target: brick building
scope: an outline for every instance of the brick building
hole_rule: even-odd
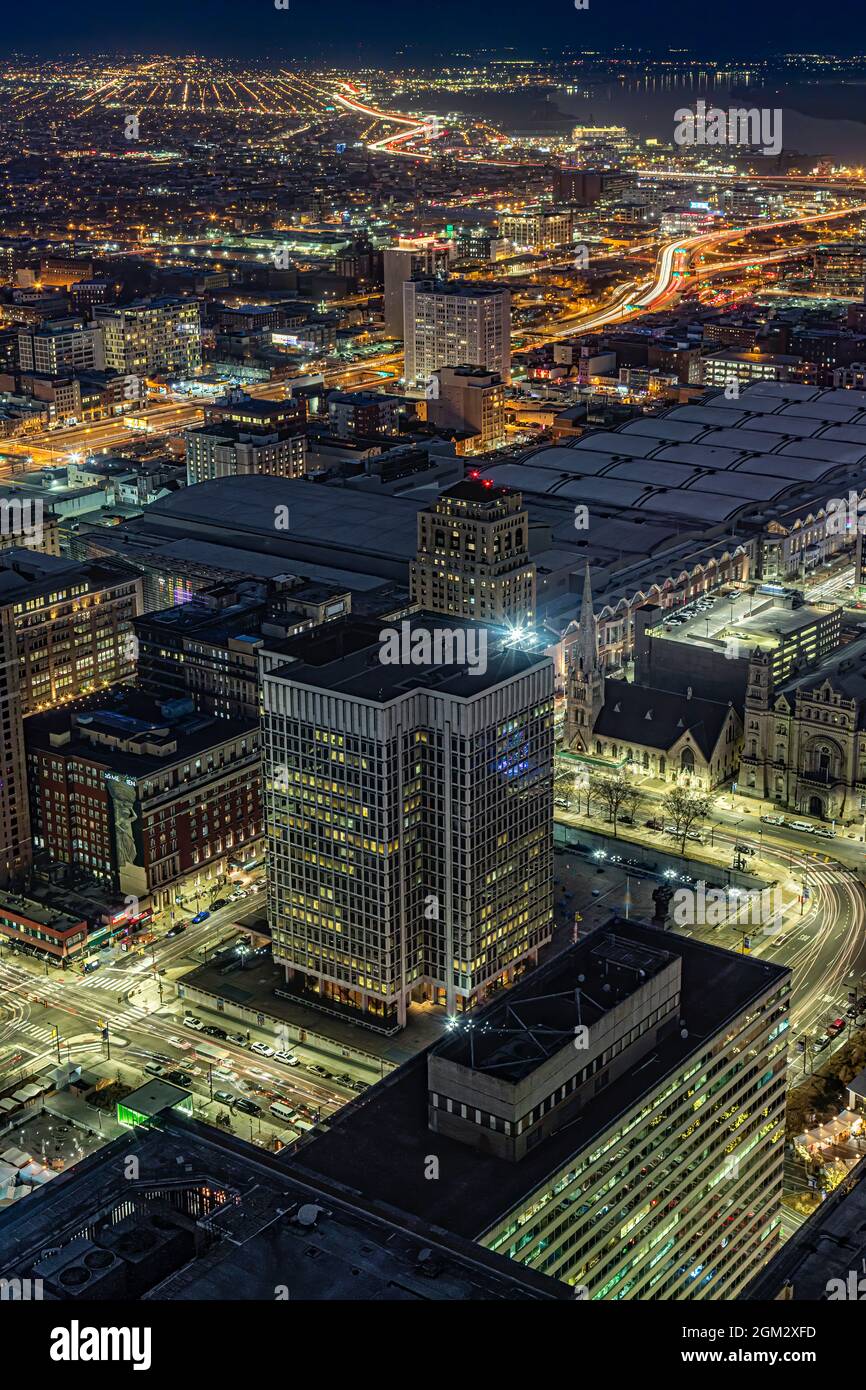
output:
[[[248,850],[262,834],[258,723],[253,720],[220,720],[195,713],[191,699],[161,705],[138,692],[123,687],[108,698],[96,696],[72,709],[50,711],[25,721],[32,826],[36,851],[47,851],[53,861],[74,864],[109,887],[161,909],[173,900],[179,887],[207,896],[240,846]]]

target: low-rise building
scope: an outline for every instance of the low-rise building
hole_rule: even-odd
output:
[[[778,806],[825,819],[859,823],[866,815],[866,637],[838,648],[820,663],[776,682],[769,653],[756,651],[752,654],[745,702],[743,754],[738,786],[739,793],[777,802]]]
[[[258,723],[253,720],[220,720],[197,714],[190,699],[162,705],[126,688],[111,698],[95,697],[73,710],[55,710],[25,720],[32,825],[36,850],[46,850],[53,862],[73,864],[109,887],[160,908],[172,901],[180,885],[205,893],[227,869],[228,861],[239,849],[252,847],[262,834]]]
[[[0,935],[6,940],[18,944],[28,952],[65,963],[81,956],[87,947],[88,925],[86,921],[22,896],[5,891],[0,891]]]

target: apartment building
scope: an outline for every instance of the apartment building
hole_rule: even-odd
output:
[[[25,726],[33,835],[37,850],[47,850],[52,861],[74,864],[107,886],[158,908],[170,905],[179,887],[199,888],[204,895],[227,870],[229,857],[256,844],[262,834],[258,722],[218,720],[197,714],[190,699],[161,704],[126,688],[110,697],[96,696],[72,710],[54,710],[28,719]]]
[[[23,716],[67,702],[135,675],[136,657],[132,620],[142,608],[142,579],[122,563],[97,561],[81,563],[30,550],[11,548],[0,550],[0,601],[10,609],[14,628],[21,710]]]
[[[510,291],[506,288],[469,282],[451,281],[443,283],[428,279],[405,282],[403,287],[405,356],[404,377],[409,386],[425,385],[439,368],[469,363],[498,374],[504,382],[510,381],[511,352]]]
[[[127,305],[95,305],[94,310],[94,324],[103,330],[105,367],[125,375],[140,375],[164,372],[186,375],[194,374],[202,364],[200,311],[197,301],[167,296],[146,299]]]

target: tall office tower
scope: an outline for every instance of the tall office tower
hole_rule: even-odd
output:
[[[251,427],[220,421],[189,430],[185,434],[186,448],[187,480],[190,485],[218,478],[248,474],[260,474],[288,478],[303,477],[306,471],[306,439],[303,424],[293,424],[277,427]]]
[[[0,725],[2,732],[0,739],[0,886],[4,886],[29,866],[32,856],[29,819],[26,765],[19,680],[19,668],[13,607],[3,593],[3,576],[0,572]]]
[[[457,615],[495,624],[530,622],[534,619],[536,570],[528,551],[528,513],[523,507],[521,494],[506,487],[494,487],[489,479],[467,479],[446,490],[429,509],[419,511],[417,521],[417,555],[410,565],[411,600],[427,611]]]
[[[499,374],[469,365],[455,367],[443,367],[434,374],[437,384],[427,405],[427,419],[440,427],[462,430],[472,430],[475,436],[466,442],[465,455],[483,453],[501,446],[506,442],[505,415],[505,391]]]
[[[202,360],[200,307],[196,301],[167,296],[147,299],[123,306],[99,305],[94,306],[94,324],[102,328],[104,337],[105,367],[123,374],[135,374],[164,371],[188,374],[200,368]]]
[[[511,241],[515,247],[538,251],[550,249],[571,243],[573,239],[573,213],[569,211],[546,211],[540,208],[526,209],[523,213],[506,215],[501,218],[499,227],[500,235]]]
[[[589,1300],[724,1300],[734,1298],[779,1249],[785,1152],[785,1093],[791,974],[787,968],[650,926],[614,917],[568,949],[550,958],[507,993],[455,1026],[445,1040],[407,1064],[361,1107],[347,1107],[303,1153],[306,1168],[331,1177],[362,1172],[365,1197],[430,1222],[579,1290]],[[444,1181],[427,1181],[424,1160],[435,1152]]]
[[[70,371],[104,370],[103,335],[99,327],[85,327],[83,320],[72,318],[47,322],[30,330],[22,330],[18,335],[18,357],[20,369],[24,372],[33,372],[54,377]]]
[[[394,338],[404,339],[403,283],[417,276],[436,277],[447,274],[450,258],[450,243],[434,237],[401,238],[395,247],[386,248],[383,254],[384,276],[384,311],[386,331]]]
[[[552,851],[553,665],[548,659],[501,641],[502,636],[455,618],[448,629],[430,614],[418,614],[382,634],[379,622],[340,621],[263,654],[263,765],[270,864],[269,904],[274,960],[285,966],[287,991],[322,1008],[391,1033],[405,1025],[412,1001],[437,1003],[455,1015],[515,978],[552,936]]]
[[[429,279],[404,283],[405,360],[404,375],[409,386],[426,384],[438,368],[468,364],[498,373],[505,382],[509,381],[511,360],[510,293],[506,288],[455,281],[442,284]]]

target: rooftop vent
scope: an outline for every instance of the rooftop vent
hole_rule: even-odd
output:
[[[317,1224],[319,1217],[324,1213],[324,1208],[311,1203],[301,1206],[297,1213],[295,1220],[300,1225],[306,1228],[314,1228]]]

